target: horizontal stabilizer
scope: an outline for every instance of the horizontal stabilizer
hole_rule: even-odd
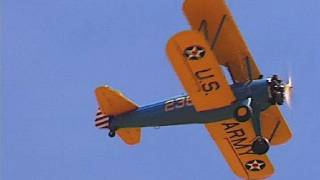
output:
[[[126,144],[131,145],[138,144],[140,142],[141,132],[141,128],[125,128],[117,130],[117,133],[120,137]]]
[[[103,87],[98,87],[95,92],[99,106],[103,114],[107,116],[115,116],[132,111],[136,110],[138,107],[136,104],[126,97],[121,93],[119,91],[115,90],[108,86],[101,86]]]

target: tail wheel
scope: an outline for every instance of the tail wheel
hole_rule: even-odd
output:
[[[108,136],[111,137],[115,137],[115,133],[116,135],[115,131],[109,131]]]
[[[266,138],[258,136],[254,141],[252,144],[252,151],[256,154],[262,155],[263,154],[267,153],[270,147],[269,141]]]
[[[234,112],[234,116],[236,120],[240,122],[244,122],[250,119],[250,118],[252,114],[252,109],[250,107],[246,106],[239,106]]]

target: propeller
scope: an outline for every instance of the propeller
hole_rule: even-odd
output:
[[[292,77],[290,76],[289,75],[288,82],[285,86],[284,89],[284,93],[285,101],[291,109],[292,95],[293,88]]]
[[[277,75],[273,75],[268,81],[269,85],[270,85],[271,95],[272,96],[270,100],[271,103],[274,104],[282,105],[285,102],[291,109],[291,105],[292,91],[293,85],[291,76],[289,76],[287,83],[283,82]]]

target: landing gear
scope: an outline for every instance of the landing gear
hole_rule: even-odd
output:
[[[258,135],[252,144],[252,150],[255,154],[259,154],[260,155],[264,154],[268,151],[270,147],[269,142],[266,138],[259,136]]]
[[[116,135],[115,131],[110,130],[108,134],[108,136],[112,138],[113,137],[115,137],[115,133]]]
[[[252,150],[255,154],[259,154],[260,155],[264,154],[268,151],[270,147],[269,142],[267,138],[263,137],[261,129],[260,112],[262,112],[258,109],[255,109],[257,110],[253,112],[252,119],[252,123],[254,131],[255,131],[256,137],[252,144]]]
[[[248,99],[240,103],[242,104],[236,108],[234,112],[234,117],[237,121],[241,122],[245,122],[250,119],[255,133],[256,137],[251,146],[252,151],[256,154],[260,155],[264,154],[268,151],[270,147],[268,139],[264,138],[262,134],[261,127],[260,114],[262,110],[260,109],[258,105],[253,102],[251,98],[248,98]]]
[[[252,108],[249,106],[242,105],[242,106],[237,107],[234,112],[234,116],[237,121],[241,122],[245,122],[251,118],[252,114]]]

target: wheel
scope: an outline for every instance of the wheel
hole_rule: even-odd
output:
[[[267,153],[270,147],[269,142],[266,138],[258,136],[254,141],[252,144],[252,151],[256,154],[262,155],[263,154]]]
[[[116,135],[115,131],[110,131],[108,134],[109,137],[115,137],[115,133]]]
[[[242,105],[244,106],[241,106],[237,107],[235,111],[234,112],[234,117],[237,121],[241,122],[245,122],[245,121],[249,120],[252,114],[252,109],[250,107],[246,106]]]

